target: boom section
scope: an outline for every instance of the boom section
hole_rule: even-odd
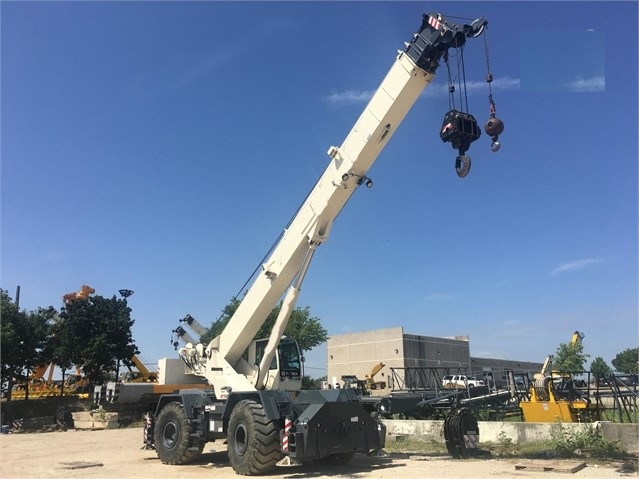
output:
[[[220,337],[220,351],[231,365],[237,361],[297,274],[311,242],[319,244],[327,240],[333,222],[371,166],[419,95],[434,76],[416,67],[405,54],[401,54],[349,134],[340,147],[331,147],[328,152],[331,158],[330,164],[313,189],[288,227],[258,276]]]
[[[440,14],[424,14],[421,28],[416,32],[404,51],[400,51],[387,74],[342,144],[328,148],[330,163],[286,229],[223,332],[208,345],[207,354],[211,357],[216,356],[233,369],[245,350],[286,290],[293,282],[304,262],[309,250],[326,241],[334,221],[357,187],[368,182],[366,174],[427,85],[432,81],[440,59],[449,47],[458,47],[464,44],[466,37],[478,36],[486,23],[484,19],[475,20],[471,25],[460,26],[446,21]]]

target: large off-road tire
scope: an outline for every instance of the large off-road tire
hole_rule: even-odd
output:
[[[262,405],[250,400],[244,400],[237,403],[230,415],[227,438],[229,461],[234,471],[241,475],[258,475],[274,468],[282,456],[279,440],[279,433],[275,424],[267,418]]]
[[[156,421],[154,434],[155,446],[158,456],[163,463],[173,465],[185,464],[191,461],[199,455],[202,451],[205,443],[190,437],[190,422],[184,409],[181,403],[177,402],[171,402],[164,407],[159,414]]]

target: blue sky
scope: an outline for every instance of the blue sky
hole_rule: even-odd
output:
[[[240,289],[328,164],[327,147],[341,144],[404,44],[420,26],[422,13],[430,11],[467,18],[486,17],[496,113],[505,123],[501,151],[492,154],[486,134],[468,150],[474,162],[468,178],[459,179],[452,168],[456,152],[437,134],[448,107],[446,69],[443,65],[369,172],[376,186],[358,191],[335,222],[329,242],[321,246],[308,273],[299,302],[320,319],[330,335],[399,326],[409,333],[436,336],[469,335],[472,356],[541,361],[577,330],[585,332],[584,352],[609,362],[620,350],[638,345],[637,170],[637,2],[9,2],[1,2],[1,283],[13,298],[20,284],[20,308],[62,307],[62,295],[88,284],[106,298],[130,288],[135,340],[146,362],[174,356],[169,333],[188,312],[208,326]],[[470,111],[483,126],[489,115],[484,39],[469,39],[464,52]],[[324,375],[327,352],[321,347],[307,354],[308,374]]]

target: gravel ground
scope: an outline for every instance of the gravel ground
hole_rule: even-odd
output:
[[[185,466],[169,466],[161,463],[153,450],[141,450],[142,428],[118,429],[91,431],[73,430],[44,433],[0,434],[0,477],[4,479],[51,478],[151,478],[192,479],[200,477],[210,479],[238,478],[229,464],[224,443],[208,443],[204,452],[195,463]],[[349,478],[495,478],[550,478],[554,477],[597,478],[637,477],[637,473],[625,471],[622,463],[590,464],[587,459],[582,461],[561,461],[478,458],[466,460],[455,460],[443,455],[415,455],[394,453],[386,457],[369,457],[359,454],[346,466],[323,466],[311,464],[290,468],[279,468],[267,476],[271,478],[315,478],[327,476]]]

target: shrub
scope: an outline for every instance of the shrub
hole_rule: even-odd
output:
[[[587,455],[591,457],[608,458],[618,458],[627,456],[624,445],[618,441],[611,441],[604,438],[600,430],[592,425],[587,425],[584,429],[578,430],[570,430],[559,423],[552,426],[549,444],[556,455],[560,457],[566,458],[583,455]]]

